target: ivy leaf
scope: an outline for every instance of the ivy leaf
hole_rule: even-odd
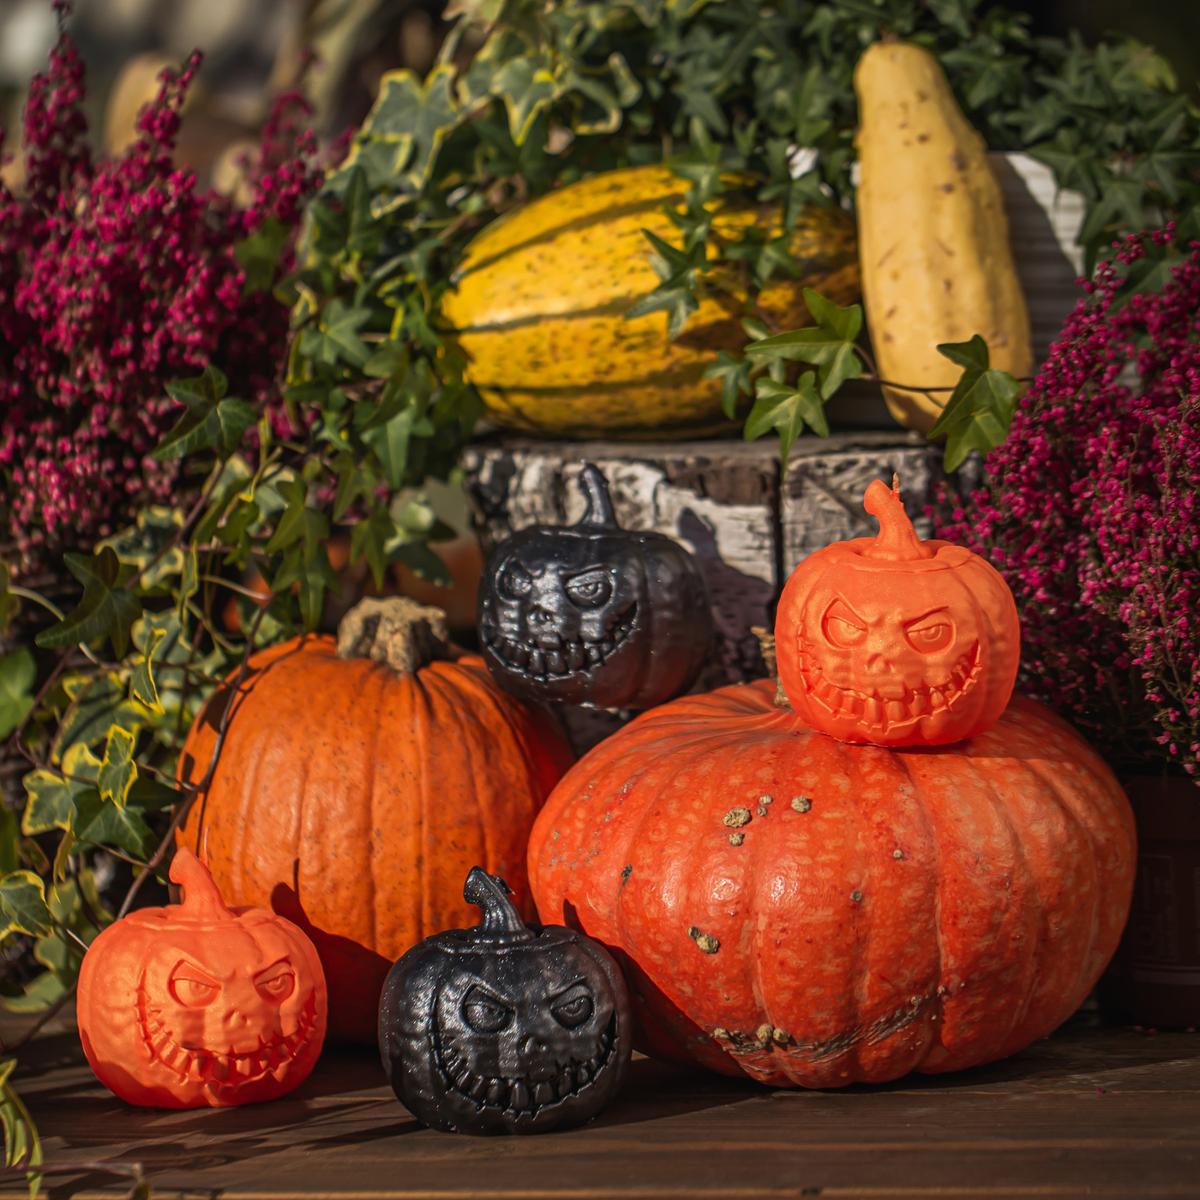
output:
[[[0,560],[0,636],[5,634],[11,621],[19,606],[19,601],[12,593],[10,589],[11,581],[11,572],[8,564]]]
[[[798,360],[817,365],[821,397],[828,400],[846,380],[858,378],[863,374],[863,365],[856,348],[856,340],[862,328],[862,310],[860,305],[838,306],[811,289],[805,288],[804,295],[811,314],[817,322],[816,327],[807,327],[755,341],[746,347],[746,354],[754,359],[779,360]]]
[[[36,673],[35,661],[27,648],[21,647],[0,659],[0,741],[5,738],[20,725],[32,706],[33,701],[32,688]]]
[[[147,629],[146,642],[130,676],[130,693],[154,713],[161,714],[163,710],[153,669],[155,655],[166,636],[166,630],[160,626]]]
[[[123,809],[130,790],[138,777],[138,770],[133,754],[136,739],[134,735],[115,724],[109,731],[97,781],[97,786],[101,799]]]
[[[131,730],[146,724],[149,713],[138,701],[128,699],[126,683],[118,672],[105,672],[99,675],[71,675],[63,679],[63,690],[70,703],[56,734],[55,745],[64,755],[62,762],[76,744],[90,747],[106,736],[109,728],[116,722]],[[153,621],[153,616],[147,616],[145,621]]]
[[[703,377],[717,379],[721,382],[722,396],[722,411],[727,418],[731,419],[735,417],[740,397],[751,394],[750,363],[727,351],[719,351],[716,363],[705,370]]]
[[[423,82],[410,70],[386,72],[380,81],[378,96],[355,140],[346,165],[361,164],[377,187],[387,182],[403,184],[408,190],[419,191],[428,179],[445,139],[462,118],[453,95],[454,67],[440,63]],[[368,153],[374,146],[377,154]]]
[[[146,858],[156,841],[142,814],[141,810],[131,805],[120,807],[103,799],[95,789],[86,789],[77,799],[74,833],[79,843],[119,849],[140,860]]]
[[[29,1111],[12,1083],[11,1076],[17,1064],[15,1057],[0,1061],[0,1125],[3,1129],[5,1154],[4,1161],[8,1168],[24,1168],[30,1199],[35,1200],[41,1194],[42,1174],[36,1169],[43,1163],[43,1154],[37,1127]]]
[[[516,146],[521,146],[529,135],[536,118],[555,98],[558,88],[556,79],[546,62],[527,57],[513,58],[496,72],[492,79],[491,93],[502,98],[507,112],[511,137]]]
[[[207,366],[201,376],[167,384],[167,393],[184,406],[186,410],[154,451],[154,457],[160,461],[183,457],[201,450],[214,449],[222,460],[228,458],[240,444],[245,431],[256,421],[255,409],[247,401],[226,395],[228,381],[217,367]]]
[[[946,436],[945,469],[949,472],[956,470],[973,449],[985,453],[1001,443],[1007,434],[1022,385],[1010,374],[991,367],[988,348],[981,335],[975,335],[968,342],[940,344],[936,349],[965,370],[949,400],[928,435],[931,440]]]
[[[27,774],[23,781],[27,797],[22,823],[22,831],[29,836],[45,833],[57,828],[64,831],[72,829],[75,813],[75,799],[81,790],[81,786],[57,773],[43,769],[37,769]]]
[[[267,216],[257,229],[235,245],[233,249],[234,258],[243,271],[242,295],[247,296],[269,291],[274,283],[282,253],[288,241],[289,232],[287,227],[275,217]]]
[[[44,883],[39,876],[28,870],[17,870],[0,878],[0,940],[14,932],[39,937],[48,934],[52,927],[51,915],[47,905]]]
[[[118,658],[124,657],[131,627],[141,614],[141,605],[125,586],[136,574],[136,568],[121,563],[111,546],[104,546],[92,556],[68,552],[62,558],[69,570],[84,586],[83,598],[74,610],[62,621],[38,634],[35,640],[37,645],[47,649],[62,649],[107,635]]]
[[[781,458],[785,465],[795,440],[806,426],[822,436],[828,436],[828,426],[821,397],[816,386],[816,376],[812,371],[801,374],[794,387],[769,378],[756,380],[756,400],[747,419],[744,431],[745,440],[755,440],[773,429],[778,432],[781,444]]]
[[[370,351],[357,332],[371,319],[371,310],[365,307],[352,307],[335,298],[329,304],[315,327],[305,329],[301,335],[301,350],[319,362],[332,366],[344,362],[356,368],[362,368],[370,358]]]

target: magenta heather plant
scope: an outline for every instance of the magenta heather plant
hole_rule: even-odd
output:
[[[1173,765],[1200,776],[1200,243],[1193,242],[1184,260],[1165,269],[1169,230],[1129,237],[1116,245],[1112,261],[1102,264],[1015,414],[1007,441],[987,456],[988,484],[942,520],[939,532],[984,554],[1006,575],[1021,608],[1023,686],[1071,719],[1117,767]],[[1162,269],[1162,287],[1128,296],[1130,281],[1153,268]]]
[[[62,549],[87,546],[131,522],[139,507],[176,496],[179,465],[155,461],[150,454],[180,410],[165,394],[165,383],[215,363],[229,376],[230,390],[283,422],[278,382],[288,340],[288,311],[266,288],[250,286],[234,252],[255,231],[276,231],[287,246],[306,199],[319,183],[315,140],[303,125],[309,110],[297,94],[280,97],[266,126],[252,174],[255,195],[246,209],[198,185],[195,176],[172,161],[181,108],[201,59],[194,53],[178,72],[165,72],[158,97],[139,117],[140,138],[125,152],[109,160],[94,159],[86,139],[83,65],[65,31],[50,54],[48,71],[32,80],[24,116],[25,181],[18,193],[0,188],[0,553],[26,578],[50,564]]]

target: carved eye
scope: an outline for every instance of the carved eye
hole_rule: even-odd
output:
[[[178,1003],[188,1007],[203,1007],[215,1000],[220,991],[220,984],[205,972],[189,963],[182,961],[173,969],[168,986],[171,994]]]
[[[827,611],[822,621],[822,630],[827,640],[834,646],[840,648],[847,648],[860,644],[867,636],[867,629],[864,624],[847,604],[839,599],[833,603]]]
[[[264,999],[276,1003],[280,1003],[293,993],[295,985],[295,974],[286,960],[274,965],[255,978],[255,985],[259,993]]]
[[[511,599],[519,599],[527,595],[531,590],[533,581],[530,573],[518,562],[511,559],[502,569],[499,576],[499,589]]]
[[[513,1019],[513,1010],[495,997],[490,995],[477,986],[473,986],[464,998],[462,1005],[462,1013],[467,1024],[477,1031],[483,1033],[496,1033],[507,1027]]]
[[[569,599],[577,606],[583,608],[597,608],[608,602],[612,593],[612,585],[607,572],[602,569],[594,569],[576,575],[567,580],[564,586]]]
[[[577,993],[553,1005],[551,1011],[558,1022],[566,1028],[575,1028],[581,1025],[589,1019],[593,1012],[593,1001],[588,993]]]
[[[919,651],[927,653],[935,652],[943,649],[951,643],[954,633],[953,626],[943,612],[921,619],[906,628],[906,635],[911,645]]]

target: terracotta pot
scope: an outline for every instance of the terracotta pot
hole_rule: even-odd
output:
[[[1200,786],[1187,777],[1167,775],[1131,775],[1121,779],[1135,810],[1139,845],[1137,876],[1129,921],[1119,949],[1099,990],[1102,1008],[1108,1018],[1156,1028],[1200,1028]]]

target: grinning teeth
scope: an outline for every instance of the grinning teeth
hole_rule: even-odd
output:
[[[567,652],[567,661],[569,669],[573,671],[581,668],[584,664],[586,658],[582,643],[578,642],[573,642],[568,645]]]
[[[554,1085],[547,1081],[537,1083],[533,1090],[533,1101],[534,1105],[540,1107],[552,1103],[557,1099],[557,1095]]]
[[[603,658],[600,648],[594,644],[588,646],[586,651],[588,662],[592,664],[600,663]]]
[[[518,1081],[512,1084],[509,1094],[509,1107],[518,1111],[524,1110],[530,1106],[530,1091],[524,1082]]]
[[[574,1092],[575,1088],[575,1076],[572,1069],[569,1067],[562,1071],[557,1081],[557,1088],[559,1096],[564,1098]]]
[[[886,702],[886,711],[888,722],[893,723],[903,721],[909,719],[909,711],[906,705],[901,701],[890,700]]]
[[[531,674],[539,675],[544,672],[544,657],[542,652],[535,649],[530,652],[527,667]]]
[[[488,1083],[486,1095],[487,1103],[494,1106],[501,1107],[505,1106],[508,1096],[508,1086],[504,1081],[498,1078],[492,1078]]]
[[[928,715],[930,711],[930,703],[927,689],[922,688],[915,691],[911,704],[912,713],[916,716]]]
[[[549,673],[560,674],[564,671],[565,661],[563,655],[558,651],[547,651],[545,655],[546,668]]]
[[[478,1101],[483,1099],[488,1090],[491,1081],[487,1077],[475,1076],[466,1092],[470,1097]]]
[[[929,692],[931,705],[935,710],[944,707],[944,699],[942,691],[936,688],[930,687]]]
[[[863,714],[863,719],[865,723],[873,725],[878,725],[882,723],[883,717],[883,710],[881,702],[873,697],[869,697],[864,701]]]

